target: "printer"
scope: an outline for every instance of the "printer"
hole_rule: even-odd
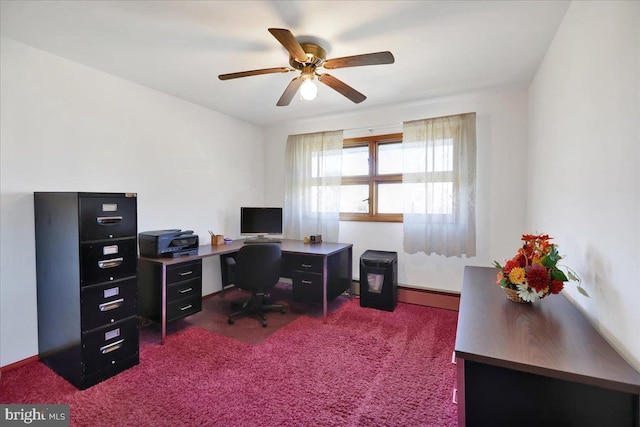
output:
[[[199,239],[198,235],[194,235],[192,230],[167,229],[165,230],[158,230],[142,232],[138,234],[140,256],[156,258],[159,257],[176,257],[184,255],[194,255],[198,253]]]

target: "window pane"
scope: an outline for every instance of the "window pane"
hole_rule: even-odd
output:
[[[335,187],[331,186],[313,186],[311,189],[310,200],[308,200],[312,212],[335,212],[336,201]]]
[[[331,152],[319,153],[314,152],[311,156],[311,165],[312,177],[315,178],[320,177],[341,176],[341,169],[340,171],[342,156],[342,150],[332,150]]]
[[[341,187],[340,198],[340,212],[349,213],[369,213],[369,189],[368,185],[344,185]]]
[[[443,182],[403,184],[404,202],[408,205],[407,213],[428,214],[453,214],[453,182]]]
[[[397,174],[402,173],[402,166],[403,162],[402,157],[403,156],[402,149],[402,143],[391,143],[387,144],[380,144],[378,147],[378,174]]]
[[[427,197],[428,203],[427,214],[451,214],[453,211],[453,193],[452,191],[453,187],[452,182],[436,182],[432,183],[427,183]]]
[[[404,173],[421,172],[432,172],[453,171],[453,139],[427,141],[418,141],[404,144]]]
[[[453,170],[453,139],[446,139],[444,140],[435,140],[427,147],[427,172],[449,171]]]
[[[397,213],[402,213],[402,204],[403,200],[402,183],[380,183],[378,186],[378,213],[384,214]]]
[[[363,147],[351,147],[343,149],[342,166],[342,176],[360,176],[369,174],[369,149],[367,145]]]

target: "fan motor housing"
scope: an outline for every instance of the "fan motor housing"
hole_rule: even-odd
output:
[[[326,58],[326,53],[324,49],[318,45],[309,43],[305,43],[300,45],[304,51],[307,55],[307,61],[304,63],[298,62],[294,57],[290,56],[289,62],[292,67],[296,69],[301,70],[306,66],[310,66],[319,67],[325,62]]]

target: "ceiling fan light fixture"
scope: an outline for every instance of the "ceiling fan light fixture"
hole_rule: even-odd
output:
[[[318,90],[317,86],[312,82],[312,78],[305,78],[304,81],[300,87],[300,95],[302,99],[310,101],[316,98]]]

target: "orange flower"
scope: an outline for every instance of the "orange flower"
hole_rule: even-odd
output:
[[[517,267],[512,269],[508,276],[511,283],[518,284],[523,284],[525,279],[525,269],[520,267]]]

